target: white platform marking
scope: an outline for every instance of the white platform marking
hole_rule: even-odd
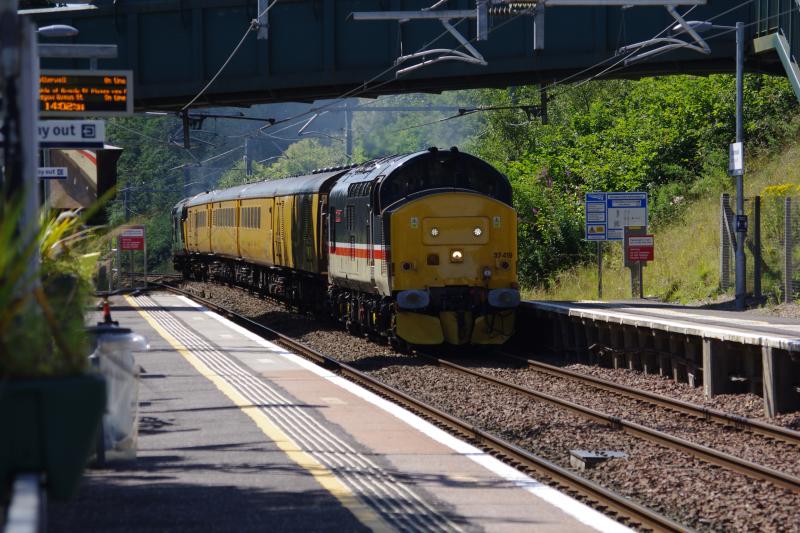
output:
[[[346,405],[345,401],[337,397],[320,397],[321,401],[328,405]]]
[[[524,489],[561,510],[584,524],[606,533],[631,532],[632,530],[584,504],[557,490],[545,485],[473,446],[456,438],[410,412],[323,368],[316,365],[253,333],[183,296],[177,296],[189,305],[202,309],[205,314],[260,345],[273,350],[298,365],[335,384],[398,418],[434,440],[479,464],[490,471]]]

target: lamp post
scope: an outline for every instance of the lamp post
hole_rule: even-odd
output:
[[[736,125],[735,142],[730,146],[729,157],[729,174],[736,177],[736,202],[735,231],[736,235],[735,252],[735,306],[737,310],[744,310],[746,306],[746,258],[744,249],[747,230],[747,219],[744,212],[744,189],[743,185],[744,165],[743,96],[744,44],[745,40],[744,23],[738,21],[735,26],[725,26],[715,25],[708,21],[688,21],[683,25],[676,25],[671,29],[678,34],[692,30],[698,34],[714,29],[721,30],[735,30],[736,40],[735,108],[735,121]]]
[[[742,165],[731,165],[731,170],[736,176],[736,239],[735,262],[735,304],[737,310],[744,310],[746,293],[746,261],[744,248],[747,226],[744,211],[744,198],[743,181],[744,167],[743,162],[744,158],[743,117],[743,77],[744,55],[744,26],[742,22],[736,22],[736,143],[740,146]]]

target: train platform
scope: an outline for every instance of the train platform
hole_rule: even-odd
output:
[[[604,302],[590,301],[530,301],[523,304],[530,308],[553,312],[573,317],[610,322],[642,328],[657,329],[677,334],[696,335],[721,341],[772,347],[789,351],[800,351],[800,320],[767,315],[749,311],[731,311],[700,307],[685,306],[641,300]]]
[[[611,354],[614,366],[659,373],[694,386],[702,386],[707,397],[725,394],[749,392],[763,397],[765,416],[770,416],[800,410],[800,320],[767,315],[749,311],[740,312],[660,303],[643,300],[608,302],[560,301],[528,301],[523,303],[517,320],[536,326],[531,334],[547,337],[552,350],[584,358],[594,347]]]
[[[141,370],[139,451],[135,460],[111,463],[104,468],[88,470],[77,498],[68,503],[50,503],[47,527],[52,531],[477,531],[535,531],[539,532],[628,531],[625,527],[568,496],[542,484],[390,402],[295,355],[183,297],[157,292],[136,296],[116,297],[112,302],[113,319],[148,338],[150,351],[135,354]]]

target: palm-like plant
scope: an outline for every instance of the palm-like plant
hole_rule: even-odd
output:
[[[19,229],[22,202],[8,202],[4,207],[4,216],[0,226],[0,257],[0,377],[7,378],[77,374],[86,369],[87,357],[83,317],[89,291],[88,282],[80,277],[70,249],[93,234],[93,229],[84,229],[83,223],[87,216],[42,216],[42,222],[33,238],[26,239]],[[29,280],[32,257],[38,252],[42,258],[41,278]]]

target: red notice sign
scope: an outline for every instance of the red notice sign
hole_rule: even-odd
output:
[[[125,226],[119,237],[119,248],[123,251],[143,251],[145,248],[145,230],[144,226]]]
[[[627,257],[628,261],[652,261],[654,258],[654,239],[653,235],[640,235],[638,236],[629,236],[627,246]]]

